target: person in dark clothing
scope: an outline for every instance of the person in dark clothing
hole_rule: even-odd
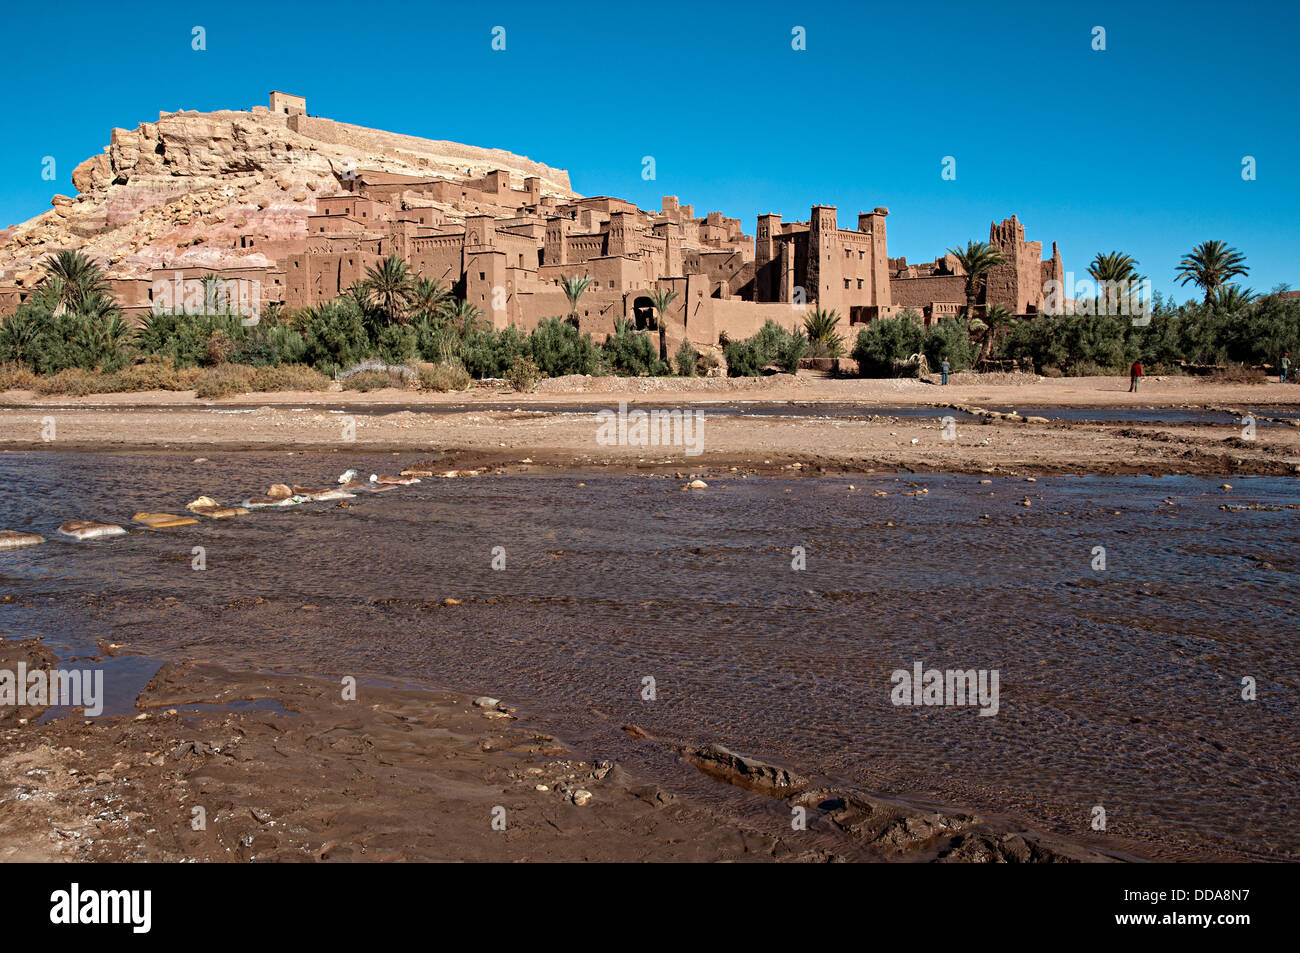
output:
[[[950,363],[946,358],[942,360],[940,367],[941,371],[941,385],[947,385],[950,371]]]
[[[1135,361],[1131,367],[1130,376],[1131,380],[1130,387],[1130,392],[1137,393],[1139,380],[1143,375],[1143,370],[1140,362]]]

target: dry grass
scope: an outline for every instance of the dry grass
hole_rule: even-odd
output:
[[[343,389],[363,392],[388,388],[406,388],[405,376],[399,371],[366,370],[355,374],[345,379],[342,383]]]
[[[440,364],[421,364],[416,366],[418,381],[420,389],[441,392],[462,391],[468,389],[472,379],[466,370],[457,364]]]
[[[0,392],[11,390],[19,390],[34,391],[39,378],[25,366],[20,364],[6,364],[0,366]]]
[[[243,365],[223,364],[206,370],[195,386],[195,397],[202,399],[222,398],[246,393],[288,391],[322,391],[328,389],[330,382],[329,378],[312,368],[302,365],[290,365],[254,368]]]

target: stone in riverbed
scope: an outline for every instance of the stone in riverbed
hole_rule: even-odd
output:
[[[489,696],[479,696],[473,700],[473,706],[481,708],[497,708],[501,703],[499,699]]]
[[[714,743],[705,747],[688,747],[681,749],[683,757],[703,772],[717,779],[738,786],[782,797],[796,794],[807,788],[809,781],[785,768],[763,762],[754,758],[734,753],[722,745]]]
[[[36,534],[16,531],[4,530],[0,532],[0,550],[14,549],[44,543],[44,538]]]

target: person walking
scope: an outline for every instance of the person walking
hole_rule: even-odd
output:
[[[950,371],[950,364],[946,357],[941,362],[940,366],[941,374],[941,385],[945,387],[948,383],[948,379]]]
[[[1284,352],[1280,363],[1281,367],[1280,378],[1280,383],[1285,383],[1287,379],[1290,365],[1289,356],[1289,352]]]
[[[1140,361],[1135,361],[1131,367],[1130,376],[1131,380],[1130,385],[1130,392],[1134,393],[1138,392],[1138,386],[1139,380],[1143,375],[1143,370]]]

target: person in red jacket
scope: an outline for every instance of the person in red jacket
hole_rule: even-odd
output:
[[[1139,380],[1143,375],[1143,371],[1142,366],[1139,361],[1135,361],[1131,367],[1130,376],[1131,380],[1130,387],[1130,392],[1137,393]]]

